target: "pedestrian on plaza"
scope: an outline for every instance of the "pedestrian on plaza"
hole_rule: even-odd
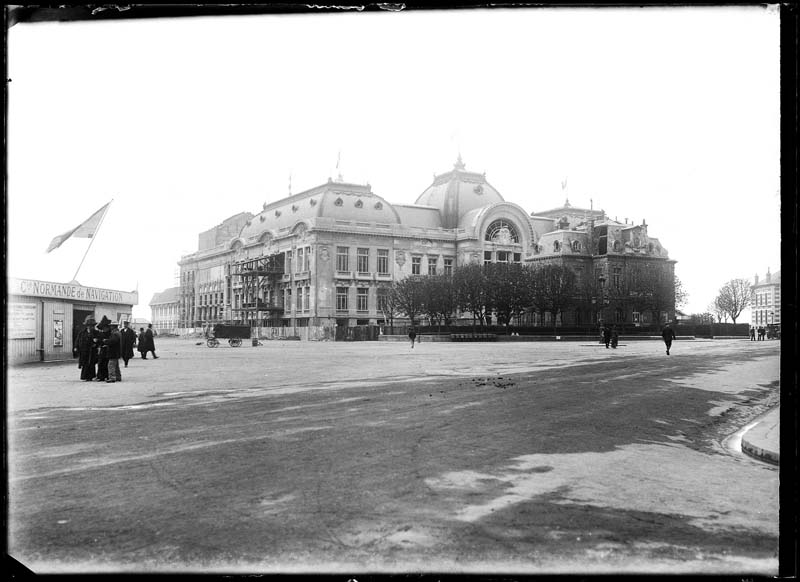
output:
[[[603,327],[603,341],[607,350],[609,347],[610,342],[612,336],[610,328],[607,325]]]
[[[762,341],[764,338],[764,330],[763,326],[759,326],[757,331],[758,335],[758,341]]]
[[[147,344],[147,351],[145,352],[145,356],[148,352],[152,352],[153,359],[159,359],[155,352],[154,338],[156,334],[152,328],[152,324],[148,324],[148,328],[145,332],[145,337]]]
[[[674,331],[671,326],[669,322],[664,325],[661,335],[666,346],[666,354],[670,356],[670,351],[672,343],[676,336]]]
[[[140,328],[138,335],[137,343],[140,354],[142,359],[147,359],[148,345],[146,337],[144,328]]]
[[[612,349],[616,349],[618,345],[619,335],[616,327],[615,324],[612,328],[610,341]]]
[[[414,347],[415,342],[417,335],[415,329],[412,327],[409,332],[408,336],[410,340],[412,350]]]
[[[110,321],[105,314],[97,325],[98,332],[95,339],[98,352],[98,363],[96,381],[104,381],[108,380],[108,346],[104,341],[110,337]]]
[[[749,332],[751,341],[756,341],[755,334],[756,336],[756,331],[754,326],[751,326]]]
[[[124,367],[128,367],[128,361],[134,357],[134,348],[137,340],[135,331],[129,327],[129,321],[123,321],[123,328],[119,331],[121,338],[120,355],[124,362]]]
[[[121,346],[121,334],[118,328],[118,322],[109,322],[109,335],[103,342],[106,349],[108,377],[105,381],[108,383],[122,382],[121,371],[119,365]]]
[[[88,315],[84,321],[84,328],[80,330],[77,336],[75,348],[79,357],[78,366],[81,371],[80,378],[83,381],[91,381],[96,377],[97,351],[95,341],[96,330],[95,329],[96,322],[92,315]]]

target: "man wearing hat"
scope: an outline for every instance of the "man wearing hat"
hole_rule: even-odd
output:
[[[98,347],[98,364],[96,381],[106,381],[109,379],[108,368],[108,346],[105,340],[110,338],[110,320],[104,314],[97,326],[97,330],[96,343]]]
[[[106,383],[114,383],[118,381],[122,381],[121,371],[119,365],[121,342],[121,336],[117,322],[109,322],[109,336],[103,342],[106,348],[108,377]]]
[[[95,326],[96,322],[93,316],[88,315],[83,322],[84,327],[79,332],[76,339],[76,347],[79,359],[78,366],[81,370],[80,379],[83,381],[90,381],[94,379],[96,375],[97,353],[95,342],[96,331]]]
[[[123,322],[123,327],[120,331],[121,341],[121,357],[124,362],[124,367],[128,367],[128,361],[134,357],[134,349],[136,342],[136,334],[134,330],[129,327],[129,323],[127,320]]]

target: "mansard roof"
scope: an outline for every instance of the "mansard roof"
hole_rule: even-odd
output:
[[[371,186],[335,181],[329,179],[327,183],[294,195],[264,205],[263,210],[252,218],[244,227],[238,237],[243,239],[258,238],[265,232],[277,233],[282,230],[293,227],[299,222],[324,217],[339,220],[396,224],[401,222],[399,214],[391,204],[373,192]]]

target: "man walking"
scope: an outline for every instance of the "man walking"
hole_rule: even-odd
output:
[[[109,336],[103,342],[107,350],[107,364],[108,374],[107,383],[114,383],[122,380],[121,371],[119,365],[121,342],[121,336],[117,322],[110,322],[109,327],[110,327]]]
[[[609,347],[609,345],[611,341],[611,331],[610,329],[607,325],[603,327],[603,341],[607,350]]]
[[[751,342],[752,341],[756,341],[755,336],[755,327],[753,326],[751,326],[749,332]]]
[[[124,362],[124,367],[128,367],[128,361],[134,357],[134,349],[136,342],[136,334],[134,330],[129,327],[129,321],[123,321],[123,327],[120,331],[121,341],[120,352],[121,350],[121,357]]]
[[[147,330],[145,331],[146,347],[144,354],[145,359],[148,352],[152,352],[153,355],[153,359],[159,359],[155,352],[155,348],[154,341],[155,334],[152,328],[152,324],[148,324]]]
[[[670,351],[672,343],[676,336],[674,331],[669,323],[666,323],[663,329],[661,334],[666,346],[666,354],[670,356]]]
[[[413,350],[415,344],[416,336],[417,335],[415,329],[412,327],[408,335],[411,343],[411,347]]]

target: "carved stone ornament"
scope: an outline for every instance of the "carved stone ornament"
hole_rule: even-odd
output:
[[[325,262],[329,261],[330,257],[329,252],[329,250],[327,246],[323,246],[319,248],[320,255],[320,259]]]
[[[395,250],[395,259],[398,266],[402,267],[405,263],[406,261],[405,252],[401,250],[397,250],[396,252]]]

